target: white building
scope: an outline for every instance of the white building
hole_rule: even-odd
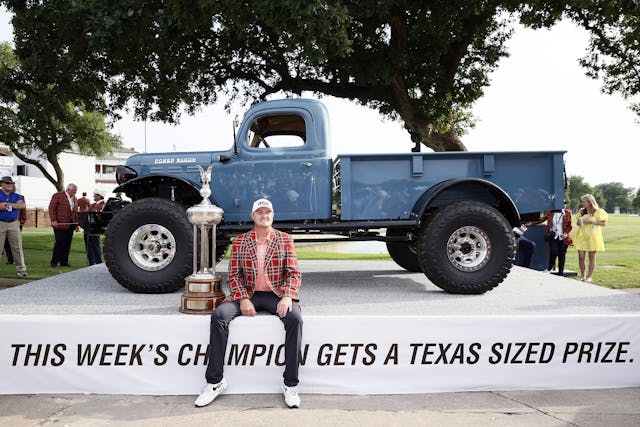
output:
[[[110,193],[117,185],[115,178],[115,167],[120,164],[124,164],[127,158],[136,153],[133,149],[121,148],[110,155],[100,158],[80,154],[76,152],[64,152],[59,154],[60,165],[64,172],[65,185],[72,183],[78,185],[78,197],[85,191],[91,199],[93,190],[97,188],[102,189]],[[0,144],[0,176],[12,176],[16,184],[16,191],[25,196],[28,208],[47,208],[52,194],[57,191],[55,186],[48,181],[36,166],[25,163],[13,155],[6,145]],[[56,175],[51,165],[47,163],[47,170],[52,176]]]

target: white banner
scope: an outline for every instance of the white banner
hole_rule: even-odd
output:
[[[640,315],[598,316],[568,316],[305,316],[303,331],[303,364],[300,369],[300,392],[305,393],[350,394],[392,394],[480,390],[554,389],[629,387],[640,387]],[[0,315],[0,394],[85,393],[173,395],[198,393],[204,382],[207,356],[209,317],[180,315],[162,316],[145,315],[131,316],[96,315],[38,316]],[[284,359],[284,328],[275,316],[258,316],[253,318],[239,317],[231,323],[225,371],[229,384],[228,393],[276,393],[280,391]]]

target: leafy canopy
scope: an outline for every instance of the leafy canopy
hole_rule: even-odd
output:
[[[189,110],[217,101],[220,92],[245,101],[255,101],[276,94],[301,94],[306,91],[351,99],[380,111],[384,115],[402,121],[414,141],[438,151],[466,149],[459,136],[472,125],[470,110],[489,83],[489,75],[507,54],[505,46],[516,20],[533,28],[550,27],[559,20],[568,18],[591,33],[589,49],[581,63],[590,77],[602,79],[604,92],[617,92],[631,99],[640,91],[639,2],[631,0],[553,1],[435,0],[353,0],[211,0],[195,1],[173,0],[83,0],[36,1],[0,0],[16,14],[13,21],[18,55],[34,78],[56,82],[57,89],[72,94],[94,108],[106,107],[98,94],[107,94],[111,112],[123,107],[132,99],[137,116],[175,122],[183,105]]]
[[[16,156],[25,162],[36,166],[59,191],[64,187],[64,173],[58,161],[58,153],[75,149],[84,154],[104,155],[121,144],[119,138],[109,134],[104,114],[86,108],[80,103],[75,103],[58,96],[57,89],[54,83],[39,83],[22,69],[9,43],[0,43],[0,140],[8,146]],[[54,167],[55,175],[50,174],[46,167],[46,160]]]

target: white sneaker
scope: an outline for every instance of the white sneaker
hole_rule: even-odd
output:
[[[289,387],[283,384],[282,388],[285,400],[285,402],[289,408],[298,408],[300,405],[300,398],[298,394],[297,387]]]
[[[228,385],[224,377],[219,383],[215,384],[206,384],[201,393],[195,401],[195,407],[203,407],[211,403],[219,395],[227,389]]]

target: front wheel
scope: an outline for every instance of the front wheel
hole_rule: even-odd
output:
[[[437,286],[449,293],[466,294],[480,294],[492,289],[502,282],[509,272],[513,263],[515,243],[512,229],[505,217],[494,208],[484,203],[472,201],[464,201],[450,204],[438,209],[421,229],[418,244],[418,260],[426,276]]]
[[[193,245],[192,240],[193,233],[191,225],[182,206],[169,200],[157,198],[149,198],[134,202],[121,210],[110,222],[107,228],[104,244],[105,262],[110,273],[122,286],[136,293],[169,293],[184,287],[186,277],[192,272]]]

